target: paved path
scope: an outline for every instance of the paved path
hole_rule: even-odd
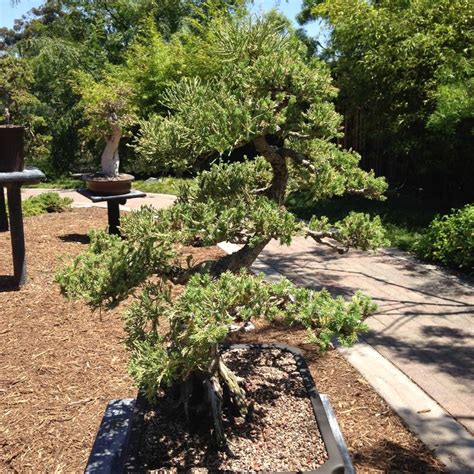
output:
[[[405,254],[394,250],[386,250],[378,254],[374,254],[352,251],[342,256],[336,256],[333,251],[298,236],[290,247],[283,247],[274,242],[270,243],[260,257],[262,261],[300,285],[316,289],[326,287],[333,293],[350,297],[358,288],[372,296],[379,306],[378,312],[367,320],[372,331],[363,338],[368,343],[409,377],[472,433],[474,432],[474,285],[470,282],[444,272],[435,266],[421,264]],[[128,200],[126,208],[137,208],[144,204],[165,207],[173,202],[174,196],[158,194],[148,194],[147,198]],[[73,197],[76,206],[90,205],[90,201],[73,191],[62,191],[60,195]],[[46,191],[38,189],[23,189],[24,197]],[[105,207],[105,203],[100,203],[97,207]]]
[[[74,207],[84,207],[93,205],[94,207],[107,208],[107,204],[105,202],[92,204],[92,202],[84,196],[81,195],[74,190],[58,190],[34,188],[22,188],[21,192],[23,200],[24,199],[46,192],[51,191],[57,192],[62,197],[70,197],[74,202]],[[120,206],[121,209],[125,210],[138,209],[144,205],[152,205],[158,208],[166,207],[172,204],[176,198],[174,195],[147,193],[146,198],[136,198],[127,201],[125,206]]]
[[[298,236],[290,247],[283,247],[274,242],[270,243],[261,255],[261,260],[299,285],[317,289],[325,287],[333,293],[350,297],[358,288],[373,297],[380,309],[366,321],[372,331],[363,338],[413,380],[472,433],[474,428],[474,286],[470,283],[440,270],[435,266],[421,264],[405,254],[395,250],[385,250],[378,254],[353,251],[338,257],[329,249]]]

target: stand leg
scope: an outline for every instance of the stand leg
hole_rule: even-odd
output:
[[[26,269],[25,248],[23,222],[21,202],[21,189],[19,185],[12,185],[7,188],[7,192],[9,215],[11,234],[11,238],[13,261],[15,283],[18,285],[22,285],[26,283]]]
[[[1,185],[0,188],[0,232],[4,232],[9,230],[6,208],[4,189]]]
[[[109,234],[118,235],[120,236],[120,232],[119,228],[120,224],[120,214],[119,203],[116,201],[107,201],[108,216]]]

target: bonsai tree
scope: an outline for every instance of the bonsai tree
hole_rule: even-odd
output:
[[[81,97],[80,104],[84,108],[85,117],[90,124],[84,131],[87,135],[99,139],[105,139],[105,146],[101,156],[101,172],[107,177],[117,177],[119,173],[119,166],[120,162],[119,153],[120,140],[124,134],[124,130],[136,120],[135,109],[133,102],[133,93],[131,85],[121,78],[120,69],[110,70],[102,81],[95,80],[89,73],[77,71],[75,75],[77,80],[74,89]]]
[[[256,158],[230,164],[220,161],[198,175],[193,184],[183,188],[176,204],[164,211],[145,207],[124,219],[121,230],[125,240],[99,232],[92,233],[90,247],[57,275],[62,289],[70,297],[82,297],[94,308],[111,308],[132,294],[135,299],[125,314],[126,342],[131,354],[130,372],[151,400],[164,391],[176,397],[176,405],[187,415],[208,413],[217,447],[229,449],[223,426],[223,406],[230,406],[233,413],[245,416],[250,411],[245,392],[235,375],[222,361],[219,346],[230,334],[247,329],[252,319],[278,320],[307,329],[309,339],[324,351],[334,336],[343,344],[353,344],[364,327],[363,318],[375,308],[369,299],[358,292],[349,302],[333,297],[325,290],[319,292],[296,287],[286,279],[271,284],[248,272],[251,265],[272,238],[288,245],[294,235],[301,233],[344,251],[350,246],[372,249],[384,243],[380,222],[359,214],[351,214],[343,221],[330,225],[327,219],[314,219],[307,225],[297,220],[284,206],[288,187],[306,187],[318,198],[354,193],[380,199],[386,186],[383,180],[358,168],[359,155],[341,149],[334,141],[340,134],[340,118],[331,101],[336,93],[325,65],[316,59],[308,59],[305,47],[277,18],[215,21],[204,38],[194,40],[193,47],[202,40],[202,62],[212,65],[203,76],[186,76],[170,85],[161,99],[170,113],[143,122],[136,148],[141,155],[140,165],[147,170],[163,167],[182,169],[245,145],[253,144],[257,152]],[[196,264],[190,256],[179,254],[182,246],[210,246],[222,241],[241,244],[240,250],[215,260]],[[170,297],[173,284],[186,285],[177,298]]]

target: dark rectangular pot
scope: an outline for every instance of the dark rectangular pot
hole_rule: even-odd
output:
[[[146,471],[138,464],[138,455],[140,447],[145,414],[150,408],[145,396],[140,391],[136,400],[115,400],[110,402],[107,408],[98,433],[84,473],[141,473]],[[291,353],[295,359],[313,408],[315,419],[327,450],[328,460],[315,471],[306,471],[321,474],[350,474],[355,473],[347,447],[328,399],[325,395],[319,394],[301,351],[296,348],[283,344],[233,344],[228,347],[243,348],[253,347],[264,348],[277,348]]]
[[[18,126],[0,126],[0,172],[12,172],[23,171],[24,167],[24,135],[25,131],[24,127]]]

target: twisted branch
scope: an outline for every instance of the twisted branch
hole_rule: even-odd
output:
[[[338,234],[337,230],[323,231],[313,231],[309,229],[305,229],[305,238],[310,237],[318,243],[329,247],[335,250],[340,254],[348,253],[349,247],[347,246],[342,246],[334,244],[327,240],[322,240],[328,238],[337,241]]]

